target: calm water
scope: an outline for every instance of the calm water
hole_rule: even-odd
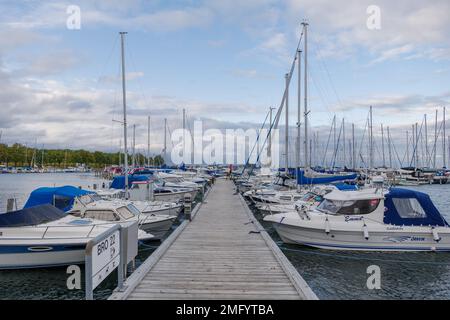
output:
[[[321,299],[450,299],[450,253],[381,253],[337,252],[306,248],[306,247],[284,245],[273,231],[272,236],[289,259]],[[6,271],[0,271],[0,299],[84,299],[84,290],[72,291],[66,289],[66,268],[51,268],[49,269]],[[72,185],[86,187],[96,184],[101,185],[103,181],[89,174],[68,174],[32,174],[0,175],[0,213],[6,210],[6,199],[14,197],[18,199],[19,208],[25,202],[30,192],[39,186],[53,186]],[[450,222],[450,184],[444,186],[436,185],[416,187],[415,189],[429,194],[440,211]],[[367,276],[366,270],[369,265],[378,265],[381,269],[381,290],[368,290],[366,286]],[[95,299],[105,299],[116,286],[116,277],[113,275],[95,290]],[[159,243],[152,243],[146,246],[140,246],[136,265],[142,263],[154,250]]]

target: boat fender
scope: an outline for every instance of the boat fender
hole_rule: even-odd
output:
[[[432,230],[434,241],[438,242],[442,239],[441,238],[438,233],[436,229],[433,226]]]
[[[364,238],[367,240],[369,240],[369,233],[368,228],[366,224],[364,224],[363,228]]]
[[[325,231],[327,235],[330,234],[330,224],[327,216],[325,223]]]

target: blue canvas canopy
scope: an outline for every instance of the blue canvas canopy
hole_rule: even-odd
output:
[[[66,211],[70,210],[76,197],[81,196],[92,193],[92,192],[84,190],[71,186],[64,186],[62,187],[45,187],[39,188],[33,191],[30,195],[24,207],[25,208],[29,208],[34,207],[39,205],[48,204],[53,205],[59,209]]]
[[[354,180],[359,176],[356,174],[351,174],[336,176],[328,176],[309,178],[311,177],[305,177],[305,173],[304,170],[298,170],[297,179],[297,183],[300,185],[306,185],[325,184],[329,184],[335,182],[349,180]]]
[[[111,184],[111,188],[114,189],[120,189],[120,190],[125,188],[125,176],[118,176],[114,178]],[[132,183],[136,181],[148,181],[149,179],[149,177],[144,175],[129,175],[128,178],[128,187],[131,187]]]
[[[416,191],[398,188],[392,188],[385,198],[385,208],[384,223],[401,226],[405,225],[410,226],[448,226],[446,221],[434,205],[427,194]],[[398,212],[414,206],[414,210],[409,211],[416,211],[411,213],[412,214],[416,213],[417,217],[408,217]],[[411,199],[412,204],[405,205],[401,205],[400,199]],[[421,208],[417,208],[417,203],[420,204]]]
[[[11,212],[0,214],[0,228],[9,227],[15,227],[35,225],[46,223],[53,221],[58,220],[62,218],[67,215],[63,211],[49,204],[42,205],[36,206],[33,207]]]

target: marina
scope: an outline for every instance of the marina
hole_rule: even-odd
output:
[[[448,133],[449,91],[448,26],[445,17],[435,18],[431,28],[425,21],[450,10],[448,2],[437,0],[433,4],[397,5],[382,0],[383,6],[354,3],[352,9],[326,1],[314,4],[299,0],[241,4],[230,1],[209,1],[165,3],[123,2],[119,9],[104,1],[66,5],[48,1],[4,6],[15,14],[3,17],[2,31],[13,36],[4,43],[0,39],[0,75],[6,87],[0,97],[4,108],[0,126],[0,300],[105,300],[110,304],[123,300],[168,300],[186,315],[198,310],[207,317],[212,308],[187,306],[184,301],[245,301],[225,310],[249,315],[248,301],[262,301],[258,310],[277,309],[283,299],[296,304],[318,300],[450,300],[450,137]],[[51,12],[44,21],[33,13]],[[61,10],[68,15],[66,22],[59,19]]]

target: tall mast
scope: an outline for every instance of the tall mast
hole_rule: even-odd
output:
[[[384,131],[383,124],[381,124],[381,129],[382,145],[382,152],[383,168],[387,167],[386,166],[385,156],[385,152],[384,135]]]
[[[353,122],[352,125],[352,169],[356,169],[356,158],[355,141],[355,127]]]
[[[126,95],[126,84],[125,79],[126,81],[125,68],[125,58],[124,41],[124,37],[128,32],[120,32],[121,38],[121,54],[122,60],[121,58],[122,64],[122,80],[123,102],[123,115],[124,137],[124,147],[125,179],[125,198],[128,199],[128,160],[127,137],[127,128]]]
[[[446,167],[446,131],[446,107],[443,107],[443,167]]]
[[[301,139],[301,91],[301,50],[298,50],[297,55],[298,53],[297,61],[298,59],[298,98],[297,105],[298,103],[297,122],[297,128],[296,159],[296,174],[298,173],[300,166],[300,159]],[[298,183],[298,178],[297,181]]]
[[[163,155],[164,159],[163,158],[164,162],[165,164],[167,152],[167,118],[165,118],[164,121],[164,151]]]
[[[406,131],[406,149],[407,165],[408,167],[411,166],[410,156],[409,151],[409,133],[410,132]]]
[[[343,163],[345,167],[346,165],[346,145],[345,140],[346,142],[345,137],[346,139],[345,132],[345,118],[342,119],[343,140],[342,138],[343,144]]]
[[[436,169],[436,152],[438,136],[437,135],[437,131],[438,115],[438,111],[436,108],[435,117],[435,131],[434,144],[433,161],[433,168]]]
[[[419,154],[418,150],[419,142],[418,125],[418,124],[416,121],[415,128],[415,140],[416,138],[415,143],[415,147],[416,155],[415,153],[416,158],[415,163],[416,161],[416,167],[419,167]]]
[[[122,145],[122,141],[120,138],[119,143],[119,152],[118,157],[119,155],[118,164],[120,168],[121,165],[121,159]]]
[[[302,22],[305,40],[304,43],[304,119],[305,141],[305,168],[310,166],[308,154],[309,150],[308,143],[308,112],[309,114],[308,107],[308,62],[307,58],[308,54],[307,39],[308,23]]]
[[[270,118],[270,124],[269,129],[270,131],[269,135],[268,148],[268,157],[271,157],[272,141],[272,130],[270,130],[271,127],[272,129],[273,114],[273,110],[276,108],[271,107],[269,108]]]
[[[147,166],[150,166],[150,116],[148,116],[147,137]]]
[[[369,121],[370,129],[370,136],[369,151],[370,155],[369,160],[369,169],[372,169],[373,167],[373,121],[372,106],[370,106],[370,123]]]
[[[289,171],[289,160],[288,162],[289,156],[289,79],[289,74],[285,75],[286,86],[286,90],[285,111],[285,122],[286,120],[285,127],[285,174],[287,175]]]
[[[387,129],[388,139],[388,145],[389,161],[389,166],[390,168],[394,167],[392,165],[392,157],[391,144],[390,129],[388,125]]]
[[[136,155],[135,150],[136,152],[135,147],[135,132],[136,126],[137,125],[133,124],[133,136],[132,153],[132,167],[135,168],[136,166]]]
[[[184,107],[182,111],[183,115],[183,119],[182,123],[183,129],[183,159],[185,159],[186,144],[185,143],[186,135],[185,137],[186,121],[186,111]]]
[[[428,168],[429,166],[429,158],[428,141],[428,133],[427,118],[427,114],[424,115],[425,133],[425,148],[426,162],[425,164]]]

